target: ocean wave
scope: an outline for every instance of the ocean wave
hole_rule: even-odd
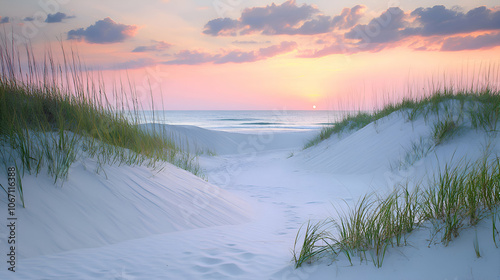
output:
[[[296,126],[292,125],[268,125],[264,126],[256,125],[248,125],[244,126],[240,125],[241,126],[235,125],[229,126],[214,126],[207,129],[210,129],[227,131],[234,130],[236,131],[241,130],[257,130],[255,131],[264,130],[294,130],[298,131],[305,130],[314,130],[321,129],[321,126],[307,125]]]
[[[269,125],[280,125],[283,123],[279,123],[265,122],[252,122],[248,123],[241,123],[241,125],[254,125],[258,126]]]
[[[255,121],[259,119],[251,118],[224,118],[222,119],[214,119],[211,121]]]

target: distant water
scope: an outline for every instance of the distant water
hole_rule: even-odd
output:
[[[274,111],[155,111],[153,116],[153,111],[143,111],[143,118],[142,123],[158,123],[176,125],[189,125],[196,126],[212,130],[248,133],[263,131],[300,131],[319,130],[324,126],[336,121],[343,116],[345,112],[341,111],[324,111],[320,110],[300,111],[295,110],[291,111],[279,111]]]

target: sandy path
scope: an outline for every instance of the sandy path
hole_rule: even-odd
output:
[[[95,277],[102,279],[268,279],[272,278],[281,279],[281,275],[291,269],[291,250],[297,230],[308,217],[308,213],[322,214],[330,207],[324,192],[310,190],[318,184],[307,184],[309,178],[317,176],[312,174],[308,175],[297,169],[295,161],[286,159],[287,151],[277,151],[253,156],[243,155],[208,158],[202,159],[202,164],[208,166],[206,173],[210,182],[217,183],[222,173],[228,173],[229,181],[221,187],[235,194],[251,204],[254,211],[251,222],[235,225],[213,227],[167,233],[98,248],[76,250],[47,256],[43,256],[20,260],[15,279],[32,279],[36,275],[43,275],[49,279],[87,279]]]

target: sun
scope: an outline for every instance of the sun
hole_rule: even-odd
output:
[[[312,108],[315,109],[316,109],[316,105],[313,105]]]

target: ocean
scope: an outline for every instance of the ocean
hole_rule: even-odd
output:
[[[264,131],[283,132],[289,132],[318,130],[327,125],[339,120],[346,113],[342,111],[310,110],[286,110],[280,111],[276,110],[268,111],[264,110],[246,111],[198,111],[154,111],[154,119],[152,111],[142,111],[143,119],[140,123],[155,123],[175,125],[190,125],[212,130],[246,133],[252,133]]]

